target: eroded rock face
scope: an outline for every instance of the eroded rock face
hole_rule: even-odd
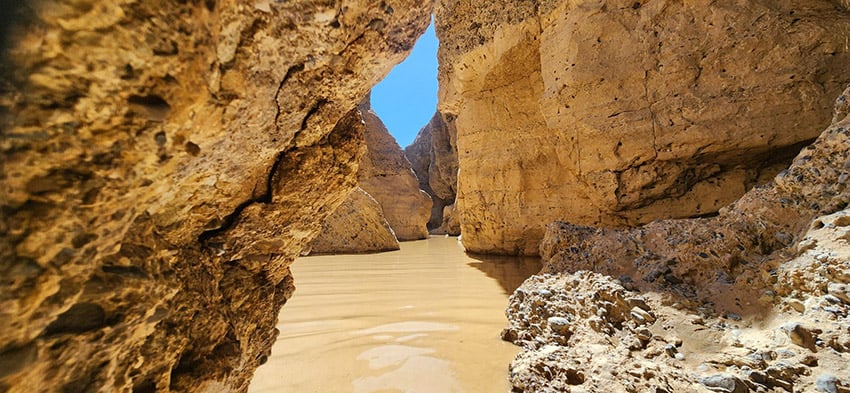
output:
[[[356,104],[410,49],[429,22],[430,3],[409,1],[290,2],[64,1],[29,2],[25,14],[33,23],[11,29],[2,67],[2,157],[0,247],[2,282],[0,310],[0,389],[6,391],[244,391],[255,368],[264,362],[275,338],[276,313],[294,289],[288,266],[318,231],[320,222],[354,189],[365,131]]]
[[[372,110],[369,96],[357,106],[364,116],[366,128],[366,154],[358,175],[358,183],[367,189],[359,188],[329,217],[323,223],[322,233],[311,243],[310,250],[311,254],[363,253],[399,250],[399,240],[417,240],[427,237],[426,222],[432,199],[415,185],[417,180],[401,150],[382,122]],[[379,201],[370,194],[378,195]]]
[[[456,209],[456,204],[452,204],[444,207],[442,213],[442,224],[431,232],[435,234],[446,234],[454,236],[457,236],[461,234],[460,216]]]
[[[850,347],[850,301],[847,294],[850,211],[846,208],[850,198],[850,116],[830,126],[811,146],[806,147],[770,185],[755,188],[713,218],[657,221],[639,228],[623,230],[593,228],[564,223],[551,224],[541,245],[545,274],[528,280],[512,297],[508,312],[511,325],[503,336],[527,349],[512,365],[512,381],[519,390],[530,391],[550,380],[557,386],[580,386],[589,392],[666,391],[718,391],[739,392],[781,389],[788,391],[840,391],[850,387],[844,371]],[[585,354],[606,353],[610,356],[593,356],[583,363]]]
[[[552,1],[532,2],[513,1],[481,2],[454,0],[439,3],[436,19],[440,47],[440,113],[456,116],[458,161],[461,168],[457,192],[465,248],[473,252],[535,254],[547,223],[560,219],[583,225],[622,226],[645,223],[658,218],[699,216],[712,213],[778,173],[803,146],[817,136],[830,119],[827,109],[848,80],[845,70],[850,58],[845,42],[850,15],[831,0],[722,2],[629,1],[585,2]]]
[[[432,211],[428,224],[428,230],[435,234],[443,234],[460,235],[459,227],[449,222],[453,218],[443,215],[447,208],[452,212],[456,197],[458,165],[457,159],[456,132],[452,117],[446,120],[441,113],[437,112],[425,127],[420,130],[412,144],[405,148],[405,155],[411,163],[413,169],[419,180],[419,187],[431,196],[433,203]]]
[[[361,188],[368,193],[380,204],[387,221],[400,241],[425,239],[428,235],[426,224],[431,211],[432,201],[428,194],[419,189],[419,182],[402,150],[378,116],[373,112],[367,98],[360,106],[366,125],[366,136],[367,152],[363,158],[358,175],[358,181]]]
[[[309,250],[310,254],[327,254],[377,252],[396,250],[400,248],[399,243],[392,228],[388,224],[381,207],[370,195],[358,187],[323,223],[320,234],[310,243]]]

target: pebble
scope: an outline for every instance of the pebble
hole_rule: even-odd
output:
[[[796,311],[801,313],[805,312],[805,305],[800,301],[796,299],[790,299],[786,300],[786,302],[790,307]]]
[[[717,374],[702,378],[698,381],[712,391],[728,393],[747,393],[749,389],[745,383],[739,378],[729,374]]]
[[[802,326],[802,324],[798,322],[790,322],[781,326],[781,330],[789,337],[794,344],[811,350],[816,352],[815,338],[810,330]]]
[[[551,317],[547,320],[551,330],[556,333],[563,335],[567,335],[571,334],[570,329],[570,322],[567,318],[561,317]]]
[[[837,297],[833,295],[829,294],[824,296],[824,299],[830,303],[837,304],[839,304],[843,301]]]
[[[633,307],[637,307],[644,310],[648,311],[652,310],[644,298],[636,296],[637,297],[633,297],[626,299],[627,304],[628,304]]]
[[[836,377],[832,375],[828,374],[822,374],[817,378],[816,383],[816,389],[821,392],[830,393],[838,393],[838,381]]]
[[[645,328],[639,328],[635,333],[638,339],[643,340],[641,341],[646,341],[650,340],[653,336],[652,332],[649,329]]]
[[[828,293],[846,304],[850,304],[850,285],[842,283],[837,283],[833,282],[828,284]]]
[[[638,307],[633,307],[630,313],[633,318],[642,323],[651,323],[656,320],[654,316],[650,313]]]
[[[752,381],[759,384],[765,385],[767,384],[769,379],[767,375],[764,373],[760,371],[751,371],[747,373],[747,377]]]

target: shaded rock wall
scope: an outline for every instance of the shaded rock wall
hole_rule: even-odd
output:
[[[457,219],[445,213],[452,214],[454,210],[453,206],[456,199],[458,163],[457,158],[456,131],[452,117],[445,119],[441,113],[437,112],[426,126],[421,129],[412,144],[405,148],[405,155],[411,163],[413,169],[419,180],[419,187],[431,196],[433,203],[432,211],[428,224],[428,230],[435,234],[443,234],[460,235],[459,227],[456,223]]]
[[[376,252],[398,250],[400,246],[393,230],[387,222],[379,203],[366,192],[358,187],[348,197],[323,223],[320,233],[310,244],[307,251],[311,254],[330,254]]]
[[[400,249],[398,240],[415,240],[427,238],[428,233],[425,224],[431,209],[431,198],[417,187],[417,179],[402,151],[383,123],[372,110],[369,96],[357,106],[364,118],[366,149],[358,174],[359,188],[330,216],[322,224],[322,231],[310,245],[310,252],[314,254],[354,253],[380,252]]]
[[[320,223],[355,187],[364,129],[355,105],[392,66],[402,60],[429,22],[430,2],[398,1],[295,2],[179,1],[162,0],[105,2],[45,0],[22,5],[22,13],[33,23],[9,29],[0,87],[0,167],[0,261],[0,327],[0,390],[12,392],[47,391],[244,391],[255,368],[264,362],[274,340],[277,312],[294,289],[288,266],[318,231]]]
[[[541,247],[545,274],[529,280],[512,296],[509,311],[511,326],[503,335],[527,349],[512,365],[512,382],[521,391],[535,391],[538,386],[581,386],[592,392],[658,391],[722,391],[739,392],[779,389],[790,391],[841,391],[850,387],[846,372],[846,356],[850,351],[850,303],[846,283],[850,275],[848,236],[850,191],[850,117],[846,117],[827,128],[814,144],[803,149],[788,169],[783,171],[768,185],[755,188],[713,218],[684,220],[660,220],[639,228],[624,230],[594,228],[565,223],[550,224]],[[836,104],[841,108],[850,92],[849,87]],[[622,373],[622,364],[630,364],[631,372]]]
[[[358,176],[358,182],[361,188],[372,196],[381,206],[383,213],[398,239],[402,241],[424,239],[429,235],[426,226],[431,210],[432,201],[428,194],[419,189],[419,182],[401,148],[380,119],[372,110],[369,101],[365,100],[360,106],[366,125],[366,138],[367,152],[363,158]]]
[[[458,161],[462,169],[458,179],[457,197],[465,248],[473,252],[535,254],[547,223],[559,219],[585,225],[623,226],[645,223],[657,218],[711,215],[753,186],[771,178],[830,121],[826,110],[847,81],[846,67],[850,60],[845,41],[850,19],[838,2],[822,0],[683,2],[663,1],[637,2],[500,1],[483,3],[464,0],[442,0],[436,10],[437,33],[440,40],[440,113],[456,117]]]

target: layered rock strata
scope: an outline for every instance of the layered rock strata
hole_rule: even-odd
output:
[[[411,163],[413,169],[419,180],[419,187],[430,195],[433,201],[433,205],[428,225],[429,231],[434,234],[441,234],[460,235],[459,221],[454,214],[454,206],[456,198],[458,165],[456,139],[456,131],[452,116],[447,119],[438,111],[424,128],[420,130],[412,144],[405,148],[405,155]]]
[[[639,228],[625,230],[603,229],[560,223],[550,225],[541,246],[545,274],[529,279],[512,297],[508,312],[511,325],[503,335],[527,350],[514,361],[510,378],[519,391],[538,391],[542,385],[562,389],[581,388],[588,392],[675,391],[808,391],[837,392],[850,390],[850,382],[845,371],[850,352],[850,294],[847,284],[850,279],[850,210],[846,209],[850,199],[850,116],[831,125],[811,146],[806,147],[770,185],[755,188],[713,218],[657,221]]]
[[[19,5],[22,23],[9,29],[0,85],[2,170],[0,181],[0,277],[0,327],[0,390],[9,392],[52,391],[244,391],[255,368],[264,362],[275,339],[277,312],[294,289],[288,266],[319,230],[319,223],[353,190],[363,147],[363,121],[355,105],[390,68],[404,58],[429,22],[430,3],[406,0],[333,2],[127,1],[108,2],[47,0]]]
[[[801,147],[815,138],[829,120],[826,109],[848,80],[845,70],[850,58],[846,43],[850,15],[833,0],[818,0],[677,2],[673,1],[500,1],[483,3],[466,0],[445,0],[436,10],[437,34],[440,40],[440,113],[456,118],[459,173],[457,195],[464,246],[473,252],[535,255],[546,224],[559,219],[582,225],[629,226],[661,218],[709,215],[780,172]]]

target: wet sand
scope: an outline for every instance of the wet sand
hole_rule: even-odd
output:
[[[499,339],[499,333],[506,324],[504,313],[508,295],[525,277],[540,269],[539,261],[534,259],[469,257],[455,238],[433,237],[427,240],[403,243],[400,251],[379,254],[302,257],[292,266],[297,288],[294,296],[283,308],[278,326],[281,332],[267,363],[258,369],[249,391],[253,393],[284,392],[302,393],[313,392],[395,392],[418,393],[479,392],[509,392],[508,365],[519,349]]]

